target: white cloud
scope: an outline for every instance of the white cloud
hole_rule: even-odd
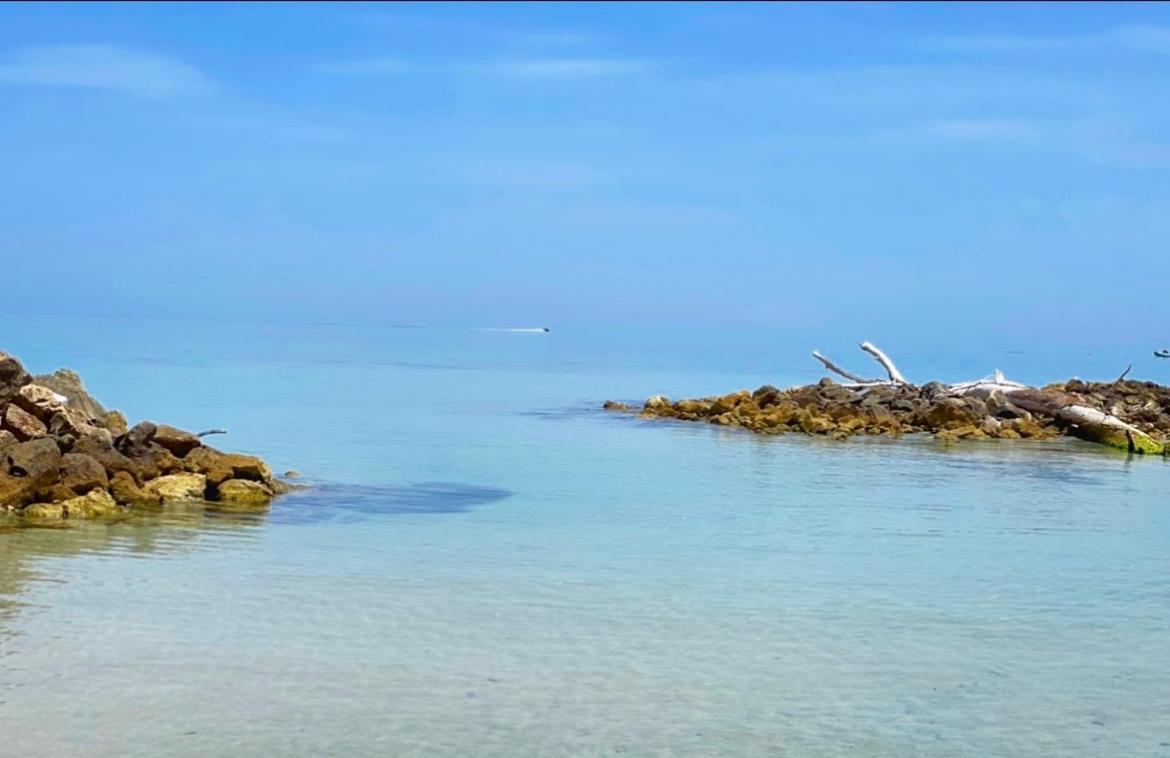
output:
[[[1170,54],[1170,28],[1156,25],[1125,25],[1095,33],[1060,35],[1000,35],[932,36],[921,40],[923,46],[933,49],[957,52],[1034,52],[1096,48],[1114,48],[1160,54]]]
[[[99,89],[152,97],[198,95],[214,89],[211,80],[198,69],[190,65],[164,57],[130,50],[111,45],[88,44],[84,45],[59,45],[18,48],[0,63],[0,82],[29,85],[71,87]]]
[[[393,75],[407,73],[416,69],[417,67],[402,59],[389,57],[381,57],[363,60],[343,61],[321,64],[315,68],[320,73],[345,75],[366,76]]]
[[[644,72],[655,67],[653,63],[644,60],[621,58],[529,58],[496,61],[478,67],[481,71],[521,78],[588,78],[614,76]]]
[[[1042,130],[1037,125],[1029,121],[1005,119],[955,119],[935,121],[927,124],[924,129],[927,135],[948,139],[970,141],[1028,141],[1037,137]]]
[[[327,74],[355,76],[390,76],[411,73],[436,74],[466,74],[496,76],[523,79],[575,79],[608,77],[640,73],[656,68],[656,64],[645,60],[624,58],[578,57],[509,58],[476,62],[458,62],[436,63],[414,62],[392,57],[377,57],[363,60],[341,61],[318,65],[315,70]]]

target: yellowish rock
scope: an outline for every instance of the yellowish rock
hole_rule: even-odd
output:
[[[156,496],[164,503],[203,500],[207,484],[207,478],[202,474],[188,473],[166,475],[149,481],[142,488],[145,493]]]
[[[243,505],[267,505],[273,497],[272,491],[262,483],[249,480],[233,479],[221,483],[218,487],[218,500],[222,502]]]

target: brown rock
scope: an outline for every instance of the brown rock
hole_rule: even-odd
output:
[[[55,442],[48,437],[15,444],[7,450],[4,457],[3,471],[0,471],[0,506],[23,506],[33,501],[38,493],[48,490],[55,481],[61,456]]]
[[[603,403],[603,410],[614,411],[627,411],[631,410],[630,406],[624,403],[608,400]]]
[[[158,425],[152,441],[165,448],[177,457],[182,458],[193,449],[202,445],[200,438],[196,434],[165,425]]]
[[[19,441],[15,437],[10,431],[4,430],[0,430],[0,454],[2,454]]]
[[[253,456],[224,453],[206,446],[202,446],[191,451],[183,460],[185,470],[205,474],[208,482],[213,487],[231,479],[243,479],[267,483],[272,480],[272,473],[266,464],[260,459]]]
[[[117,442],[117,447],[124,453],[133,457],[133,451],[146,447],[152,440],[157,430],[157,426],[149,421],[143,421],[128,430]]]
[[[161,497],[156,493],[148,493],[142,489],[127,471],[118,471],[111,477],[109,485],[110,492],[116,502],[126,505],[157,505],[161,503]]]
[[[183,461],[161,445],[153,443],[144,446],[131,449],[130,459],[136,466],[140,477],[143,481],[169,474],[182,472],[186,470]]]
[[[105,490],[109,485],[107,473],[101,464],[95,459],[87,454],[70,453],[62,456],[58,470],[58,481],[52,486],[51,495],[54,501],[64,500],[85,494],[95,489]]]
[[[45,436],[49,433],[43,422],[14,403],[10,403],[4,408],[2,417],[0,417],[0,425],[14,435],[18,440],[23,441]]]
[[[61,369],[50,375],[37,375],[33,380],[39,385],[46,387],[54,392],[67,398],[67,406],[79,412],[86,422],[104,428],[106,412],[99,402],[88,394],[79,376],[73,371],[66,369]]]
[[[48,388],[40,385],[30,383],[21,387],[16,395],[12,398],[12,402],[40,420],[47,420],[65,407],[61,397]]]
[[[122,436],[128,432],[128,425],[124,415],[119,411],[115,410],[107,412],[106,417],[106,429],[115,437]]]
[[[981,421],[984,414],[975,413],[965,399],[944,397],[934,401],[924,415],[924,422],[933,430],[954,429],[970,426],[977,426]]]
[[[112,441],[113,437],[110,432],[90,422],[88,418],[82,411],[66,406],[59,411],[53,414],[48,423],[48,432],[54,436],[71,438],[74,445],[77,440],[88,437],[98,437],[99,439]]]
[[[10,401],[18,392],[21,387],[29,382],[31,378],[20,362],[14,357],[0,350],[0,404]]]
[[[90,437],[78,440],[73,446],[71,452],[85,454],[95,459],[107,471],[108,475],[113,476],[118,472],[127,472],[135,482],[141,481],[137,466],[128,458],[116,450],[111,442],[98,437]]]

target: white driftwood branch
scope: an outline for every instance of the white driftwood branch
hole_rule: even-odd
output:
[[[1066,423],[1092,432],[1098,439],[1112,429],[1130,439],[1131,451],[1134,437],[1161,444],[1147,433],[1106,412],[1078,404],[1073,396],[1061,393],[1035,389],[1029,386],[1006,380],[998,369],[994,377],[948,386],[948,393],[957,396],[987,397],[993,392],[1000,391],[1014,404],[1027,411],[1044,414],[1058,419]]]
[[[859,384],[864,385],[879,383],[879,380],[871,379],[865,379],[841,368],[817,351],[815,349],[812,353],[813,357],[822,363],[826,369]]]
[[[889,357],[884,354],[881,350],[871,343],[867,341],[860,344],[860,348],[864,351],[872,355],[883,367],[889,376],[891,382],[902,384],[910,384],[898,370]]]

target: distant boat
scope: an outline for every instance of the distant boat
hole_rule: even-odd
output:
[[[1170,358],[1170,350],[1164,349],[1160,351],[1154,351],[1154,356],[1160,358]]]

